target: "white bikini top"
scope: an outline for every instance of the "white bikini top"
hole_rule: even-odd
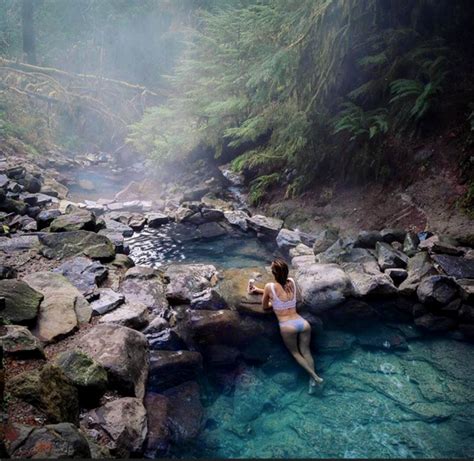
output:
[[[272,289],[273,298],[272,305],[274,310],[281,310],[293,308],[296,308],[296,285],[293,279],[292,278],[288,278],[288,280],[292,282],[294,289],[294,293],[293,298],[287,301],[283,301],[279,299],[276,293],[275,289],[275,285],[274,283],[270,283],[271,291]]]

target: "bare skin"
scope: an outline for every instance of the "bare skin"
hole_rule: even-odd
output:
[[[316,374],[314,365],[314,361],[310,350],[311,330],[310,324],[306,320],[303,332],[298,332],[294,326],[280,326],[280,332],[285,345],[300,366],[305,369],[312,379],[317,383],[322,383],[323,379]],[[264,289],[253,286],[251,286],[250,293],[263,295],[262,302],[262,306],[264,310],[271,310],[272,306],[273,296],[270,284],[266,284]],[[295,308],[283,309],[285,310],[274,311],[277,317],[279,322],[300,318]],[[275,288],[276,294],[281,301],[286,301],[293,298],[292,288],[289,294],[279,283],[275,283]]]

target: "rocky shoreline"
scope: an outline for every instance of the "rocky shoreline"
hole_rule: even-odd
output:
[[[166,190],[151,200],[142,200],[134,182],[113,199],[69,201],[67,188],[41,166],[0,159],[0,232],[0,274],[0,339],[5,357],[7,417],[2,429],[9,457],[153,457],[165,455],[171,445],[185,443],[197,436],[205,420],[200,398],[199,377],[206,369],[231,367],[241,360],[251,363],[265,363],[273,342],[280,338],[273,316],[261,311],[258,298],[245,294],[248,277],[258,278],[262,284],[271,276],[263,269],[232,269],[221,271],[211,264],[169,264],[159,269],[135,265],[128,255],[127,239],[132,233],[173,223],[173,230],[190,240],[249,234],[272,244],[291,259],[292,270],[301,292],[300,309],[316,331],[314,346],[319,350],[343,351],[351,347],[344,338],[324,336],[326,326],[339,325],[362,329],[356,340],[362,347],[405,350],[410,340],[421,335],[447,335],[454,340],[472,341],[474,337],[474,250],[463,241],[448,240],[429,233],[417,234],[398,229],[362,232],[350,238],[331,229],[312,235],[285,228],[283,220],[251,213],[228,193],[229,182],[203,167],[184,186]],[[363,326],[382,322],[377,334],[365,335]]]

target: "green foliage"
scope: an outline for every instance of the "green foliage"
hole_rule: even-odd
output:
[[[273,174],[265,175],[261,176],[251,182],[250,186],[250,190],[248,198],[250,203],[255,206],[259,204],[264,198],[267,191],[272,187],[279,183],[281,177],[279,173],[271,173]]]

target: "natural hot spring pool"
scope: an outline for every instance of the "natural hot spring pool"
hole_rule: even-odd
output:
[[[201,395],[205,413],[202,432],[193,443],[172,447],[169,456],[175,458],[409,458],[474,458],[474,344],[449,339],[422,337],[412,326],[391,324],[391,328],[403,328],[408,341],[408,350],[368,349],[358,345],[357,338],[377,333],[388,326],[376,325],[362,333],[355,330],[329,330],[316,337],[313,345],[318,370],[327,383],[317,395],[307,395],[307,377],[291,358],[280,341],[271,345],[270,358],[263,364],[241,360],[235,367],[224,369],[207,369],[201,381]],[[169,262],[195,262],[212,263],[221,268],[263,266],[272,258],[274,252],[253,238],[222,237],[215,240],[191,240],[175,234],[171,226],[157,230],[146,230],[128,240],[135,263],[158,267]],[[339,348],[337,354],[330,344],[336,337]]]

